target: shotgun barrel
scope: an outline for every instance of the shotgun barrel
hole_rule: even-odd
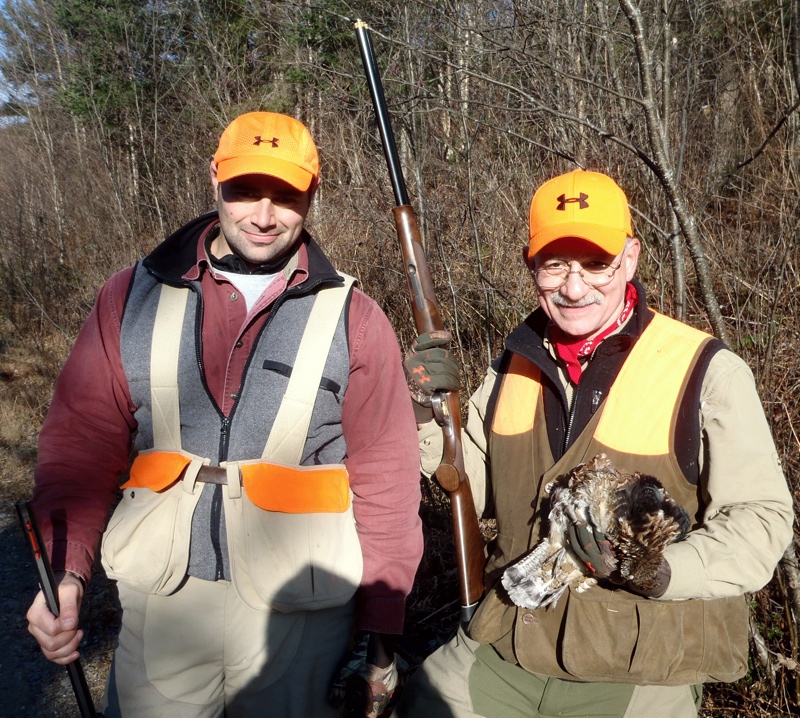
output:
[[[359,19],[355,24],[355,30],[385,155],[395,199],[394,218],[404,263],[404,272],[408,283],[415,326],[417,335],[443,329],[442,323],[414,211],[410,204],[373,49],[368,25]],[[484,545],[479,528],[473,499],[465,469],[461,436],[461,416],[458,392],[437,392],[433,397],[434,414],[442,428],[444,443],[443,458],[435,473],[436,479],[448,494],[450,500],[459,577],[462,621],[469,621],[484,591]]]
[[[54,616],[59,617],[60,611],[56,583],[50,562],[45,549],[36,517],[32,506],[29,500],[20,500],[15,503],[20,523],[35,564],[40,585],[44,595],[48,609]],[[66,667],[79,708],[82,718],[98,718],[80,661],[79,659],[69,663]]]

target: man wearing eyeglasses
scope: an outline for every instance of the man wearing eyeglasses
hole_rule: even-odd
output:
[[[747,671],[748,609],[744,594],[764,587],[792,537],[792,501],[751,373],[744,362],[713,337],[648,308],[643,287],[634,279],[641,246],[633,232],[627,197],[608,175],[577,170],[549,180],[536,191],[531,204],[529,242],[523,254],[533,279],[540,306],[507,337],[505,349],[470,402],[463,449],[478,512],[497,521],[497,537],[488,548],[485,596],[470,623],[427,660],[412,679],[394,715],[404,718],[501,718],[567,716],[679,718],[697,716],[704,681],[735,681]],[[692,520],[686,539],[666,547],[654,584],[643,592],[621,578],[602,535],[571,529],[571,553],[599,583],[582,594],[570,588],[553,607],[530,609],[514,606],[498,577],[537,545],[548,531],[548,484],[603,452],[616,466],[657,477]],[[409,374],[425,379],[415,387],[424,468],[434,469],[441,456],[435,422],[424,423],[426,398],[434,390],[458,390],[457,369],[446,348],[449,334],[419,337],[406,361]]]

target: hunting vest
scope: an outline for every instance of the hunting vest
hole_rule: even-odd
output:
[[[299,611],[341,605],[351,599],[361,579],[362,557],[354,521],[347,471],[342,463],[347,450],[341,424],[342,401],[348,384],[350,362],[346,326],[346,306],[353,280],[328,284],[313,293],[287,291],[276,301],[250,355],[239,395],[229,416],[224,417],[208,393],[202,371],[202,299],[198,285],[175,287],[159,282],[140,263],[134,275],[121,327],[121,354],[138,425],[130,476],[103,538],[103,562],[109,575],[147,593],[168,594],[176,590],[187,574],[211,580],[230,579],[244,602],[259,610]],[[217,478],[205,484],[215,466]]]
[[[662,601],[645,598],[623,589],[599,584],[580,594],[570,588],[554,608],[524,609],[513,606],[497,578],[505,568],[537,545],[547,533],[549,506],[544,486],[602,452],[616,465],[657,477],[673,498],[685,508],[696,528],[701,517],[697,488],[683,476],[674,448],[678,409],[703,348],[713,337],[657,313],[634,346],[601,405],[571,447],[555,463],[547,436],[540,370],[528,360],[515,353],[503,373],[490,433],[489,451],[498,534],[495,549],[487,564],[487,586],[495,582],[470,623],[469,634],[477,641],[493,644],[503,658],[532,672],[568,680],[685,686],[705,681],[732,681],[744,675],[747,665],[747,606],[743,596],[723,599]]]

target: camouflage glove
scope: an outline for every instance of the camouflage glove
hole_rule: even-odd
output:
[[[344,707],[343,718],[377,718],[382,715],[388,706],[398,683],[398,673],[395,659],[387,668],[382,668],[369,662],[367,656],[370,639],[370,634],[365,632],[358,635],[352,648],[344,657],[340,663],[328,694],[328,702],[335,708]]]
[[[615,557],[610,543],[604,534],[587,523],[580,522],[578,523],[570,523],[567,530],[567,540],[572,551],[588,570],[590,576],[594,578],[601,578],[614,580],[614,575],[617,571],[618,563]]]
[[[423,406],[431,406],[431,394],[439,391],[459,391],[461,380],[459,366],[448,349],[452,336],[447,330],[439,330],[419,335],[407,352],[404,364],[410,391],[414,401]]]

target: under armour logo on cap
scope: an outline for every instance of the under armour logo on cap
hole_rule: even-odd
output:
[[[290,116],[268,112],[250,112],[239,116],[231,122],[222,134],[214,158],[217,181],[224,182],[235,177],[250,174],[261,174],[274,177],[287,183],[302,193],[317,185],[319,174],[319,160],[316,147],[307,128],[301,122]]]
[[[566,211],[566,203],[579,203],[579,208],[584,209],[589,207],[588,201],[588,195],[581,192],[579,197],[566,198],[566,194],[561,194],[557,199],[559,203],[557,206],[557,210],[562,211]]]
[[[532,258],[555,240],[581,240],[595,245],[611,255],[618,255],[625,245],[626,238],[633,236],[630,212],[625,194],[612,178],[602,173],[582,170],[575,170],[550,179],[541,185],[532,198],[530,212],[528,257]]]

